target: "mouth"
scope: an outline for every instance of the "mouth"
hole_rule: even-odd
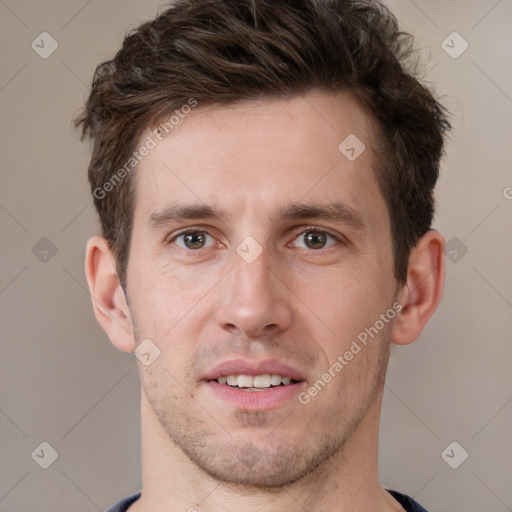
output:
[[[232,360],[219,364],[200,380],[206,383],[211,395],[240,410],[265,410],[277,408],[293,398],[307,383],[302,373],[286,363],[275,360],[269,360],[257,362],[251,362],[240,360]]]
[[[284,376],[277,374],[270,374],[252,375],[246,375],[242,374],[236,375],[233,374],[220,376],[216,379],[213,380],[219,384],[228,386],[232,388],[247,391],[252,391],[259,392],[282,386],[287,386],[301,382],[288,376]]]

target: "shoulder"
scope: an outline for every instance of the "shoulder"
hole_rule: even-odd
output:
[[[141,492],[138,492],[123,499],[118,502],[109,508],[106,512],[126,512],[129,506],[139,499],[141,495]]]
[[[424,508],[418,503],[414,500],[408,496],[392,490],[387,490],[402,506],[407,512],[427,512],[425,508]]]

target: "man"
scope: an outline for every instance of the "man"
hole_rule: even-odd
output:
[[[150,512],[197,511],[420,511],[424,509],[409,497],[380,487],[377,464],[379,418],[390,344],[406,345],[417,339],[440,300],[444,281],[443,236],[431,228],[434,190],[448,122],[444,109],[404,66],[410,51],[410,38],[399,31],[394,16],[378,2],[339,0],[183,0],[127,37],[115,58],[98,66],[88,103],[76,123],[93,142],[89,178],[103,233],[88,240],[85,269],[96,317],[117,349],[137,355],[141,384],[143,491],[118,503],[110,511]]]

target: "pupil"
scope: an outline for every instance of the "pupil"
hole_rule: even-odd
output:
[[[312,232],[308,232],[305,236],[305,241],[307,246],[314,249],[318,249],[323,247],[325,245],[326,241],[326,235],[324,234]]]
[[[203,234],[199,233],[190,233],[185,235],[184,239],[185,243],[185,245],[189,248],[195,249],[200,248],[204,245],[205,241],[205,238]]]

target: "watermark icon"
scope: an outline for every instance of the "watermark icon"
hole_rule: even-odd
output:
[[[236,251],[241,258],[248,263],[253,263],[260,255],[263,251],[263,249],[259,243],[252,237],[248,236],[236,247]]]
[[[147,366],[151,365],[160,355],[161,351],[148,337],[142,341],[136,348],[133,353],[136,358],[144,365]]]
[[[512,200],[512,186],[508,186],[504,188],[503,192],[503,196],[508,200]]]
[[[363,348],[367,346],[369,337],[373,339],[402,309],[402,305],[396,301],[385,313],[380,315],[378,320],[371,327],[366,328],[357,335],[357,339],[352,341],[350,348],[344,352],[344,354],[338,356],[336,360],[320,377],[316,382],[305,391],[299,393],[298,399],[301,404],[306,405],[311,402],[311,399],[319,394],[335,376],[341,372],[357,354],[361,352]]]
[[[262,453],[253,443],[249,442],[242,446],[240,450],[237,454],[237,458],[246,466],[249,468],[253,468],[257,461],[262,458]]]
[[[32,248],[32,253],[43,263],[47,263],[56,254],[58,250],[56,245],[47,237],[42,237]]]
[[[38,35],[31,43],[31,47],[41,58],[46,59],[50,57],[58,48],[58,43],[49,33],[45,31]]]
[[[468,453],[458,442],[454,441],[445,448],[441,454],[441,458],[453,469],[457,469],[459,467],[465,462],[469,455]]]
[[[338,149],[349,161],[354,161],[365,151],[366,147],[364,143],[354,134],[350,134],[339,144]]]
[[[468,247],[457,237],[451,237],[445,245],[445,254],[448,259],[453,263],[457,263],[465,256],[468,251]]]
[[[193,98],[189,98],[188,102],[179,109],[174,110],[175,114],[166,121],[162,123],[156,128],[146,138],[139,147],[125,163],[122,167],[117,170],[102,186],[94,189],[93,196],[99,200],[103,200],[117,185],[123,181],[126,177],[158,144],[165,136],[172,132],[191,111],[198,104],[197,100]]]
[[[58,452],[47,442],[41,442],[35,449],[31,454],[32,459],[43,469],[47,469],[57,460],[58,456]]]
[[[453,59],[457,59],[466,51],[469,46],[468,42],[457,32],[453,31],[443,40],[441,44],[441,48]]]

